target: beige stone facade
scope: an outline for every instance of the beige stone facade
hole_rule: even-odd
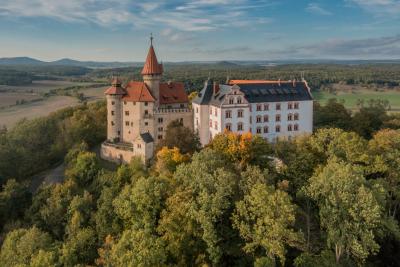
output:
[[[168,124],[175,120],[179,120],[185,126],[193,130],[193,115],[192,111],[189,107],[187,94],[182,83],[162,83],[162,65],[158,63],[152,44],[149,51],[142,73],[143,77],[143,82],[130,81],[127,85],[123,86],[118,79],[114,79],[110,88],[106,90],[107,110],[107,140],[101,145],[101,158],[119,163],[129,163],[133,157],[138,156],[146,163],[154,157],[154,150],[160,140],[164,138]]]

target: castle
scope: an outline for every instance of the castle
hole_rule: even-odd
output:
[[[173,82],[162,82],[163,65],[158,62],[153,45],[153,39],[152,36],[150,46],[142,72],[143,81],[130,81],[124,88],[118,78],[113,79],[111,87],[105,91],[107,106],[107,140],[101,145],[101,157],[110,161],[129,163],[133,156],[139,156],[145,162],[153,157],[155,147],[165,134],[166,128],[169,123],[175,120],[179,120],[185,126],[193,130],[193,116],[192,111],[189,107],[189,100],[183,83]]]
[[[194,120],[194,129],[198,132],[201,144],[206,145],[216,135],[226,130],[239,133],[250,132],[255,135],[259,135],[272,142],[279,138],[291,139],[293,137],[304,134],[311,134],[313,129],[313,99],[308,85],[305,80],[299,81],[284,81],[246,80],[230,80],[224,85],[208,80],[205,84],[197,98],[193,100]]]
[[[290,138],[303,134],[311,134],[313,129],[313,100],[308,83],[304,81],[227,80],[226,84],[219,84],[208,79],[205,83],[204,87],[193,101],[190,109],[187,95],[183,83],[173,82],[162,82],[163,65],[159,64],[153,46],[153,38],[151,37],[149,51],[142,71],[143,81],[131,81],[124,87],[117,77],[113,79],[111,87],[105,91],[107,103],[107,140],[101,145],[101,157],[111,161],[128,163],[135,156],[140,156],[145,163],[153,158],[155,148],[160,140],[164,138],[167,125],[174,120],[178,120],[185,126],[193,130],[199,135],[200,141],[203,146],[209,143],[214,136],[226,130],[239,133],[250,132],[255,135],[259,135],[272,142],[279,138]]]

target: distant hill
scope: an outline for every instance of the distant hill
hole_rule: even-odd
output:
[[[46,63],[44,62],[33,58],[27,57],[13,57],[9,58],[0,58],[0,65],[41,65]]]

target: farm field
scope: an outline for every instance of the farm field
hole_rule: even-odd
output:
[[[38,81],[33,81],[32,84],[28,85],[16,86],[0,85],[0,91],[26,92],[39,93],[44,93],[48,92],[53,89],[63,88],[71,86],[78,86],[87,84],[91,84],[92,83],[79,82],[59,80],[42,80]]]
[[[368,104],[368,100],[373,99],[388,100],[392,111],[400,111],[400,91],[390,90],[380,91],[368,90],[362,89],[364,90],[346,91],[339,91],[335,93],[323,92],[313,92],[313,95],[316,101],[317,99],[321,104],[325,104],[329,99],[334,98],[338,99],[338,101],[344,101],[345,106],[350,109],[357,109],[357,103],[359,99],[363,100],[366,105]]]
[[[45,116],[57,110],[71,106],[79,105],[79,102],[77,98],[65,96],[54,96],[41,101],[28,103],[21,105],[11,107],[6,109],[0,110],[0,126],[4,125],[8,128],[10,128],[14,125],[20,120],[24,118],[31,119],[40,117]]]
[[[3,108],[11,106],[16,105],[17,101],[19,102],[22,101],[28,101],[28,102],[41,99],[43,98],[39,95],[35,93],[27,93],[23,92],[19,93],[15,92],[0,92],[0,109]]]
[[[94,88],[96,87],[90,88],[81,89],[78,91],[82,93],[88,98],[88,102],[90,102],[103,99],[105,98],[104,91],[110,86],[104,86],[106,87],[102,87]]]

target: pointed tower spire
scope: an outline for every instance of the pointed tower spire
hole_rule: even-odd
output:
[[[153,47],[153,36],[151,33],[150,38],[150,46],[145,63],[141,73],[143,75],[161,75],[163,71],[163,67],[162,64],[159,64]]]

